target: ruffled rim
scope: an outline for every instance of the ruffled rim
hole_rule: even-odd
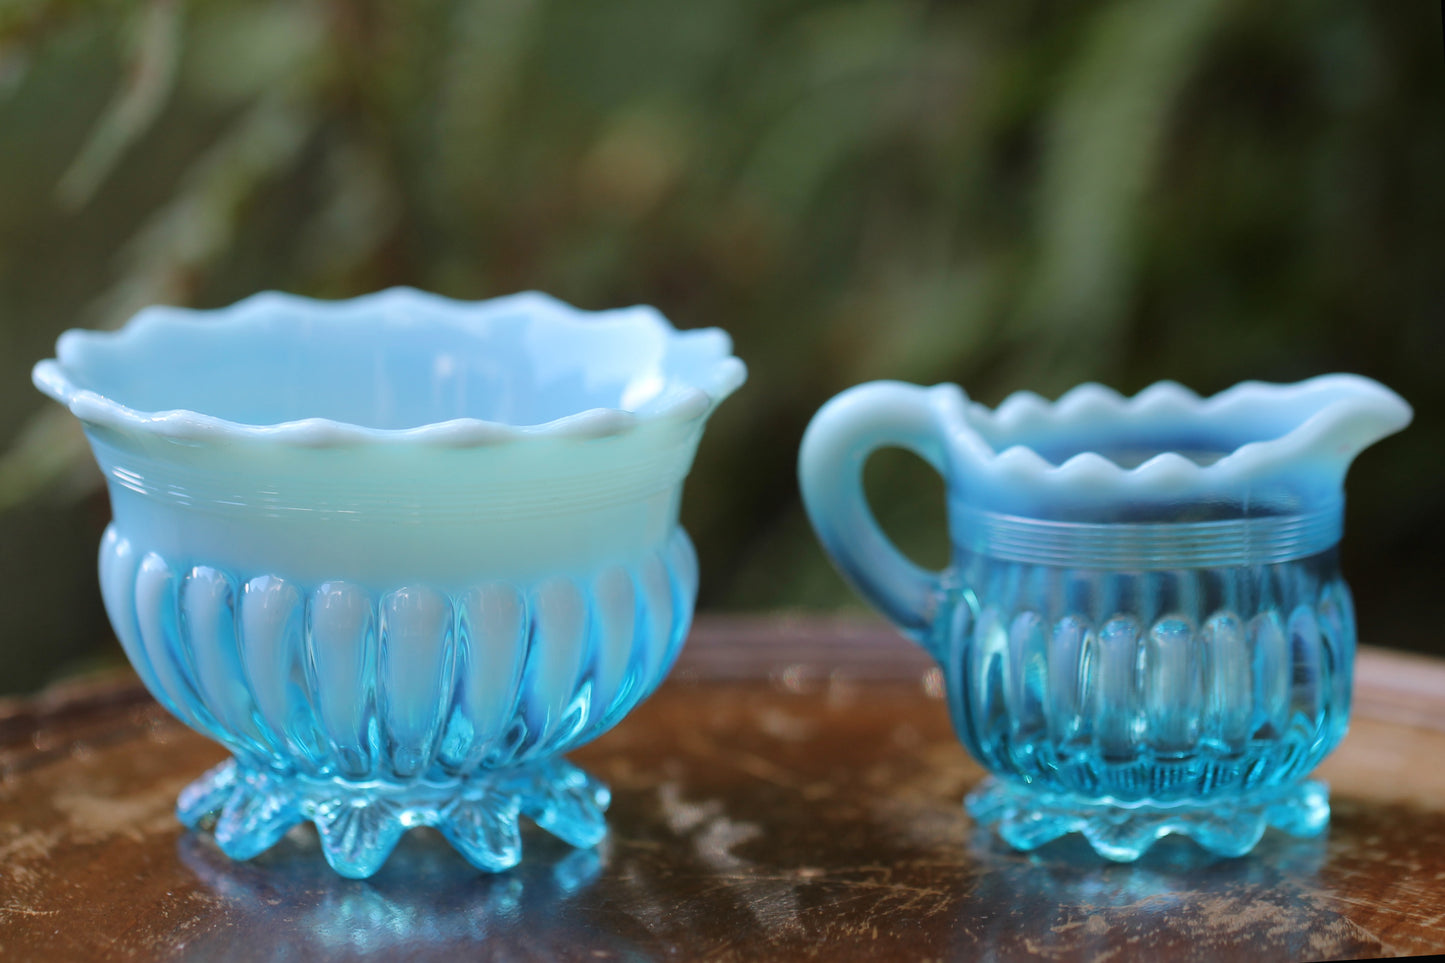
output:
[[[409,288],[394,288],[348,300],[324,301],[276,292],[259,293],[223,309],[203,310],[159,306],[143,309],[117,332],[70,330],[57,339],[56,357],[35,364],[31,378],[38,389],[63,404],[82,422],[127,433],[151,435],[186,442],[258,441],[311,448],[385,444],[407,444],[464,448],[537,438],[581,439],[620,435],[650,423],[703,418],[746,380],[746,366],[732,354],[731,338],[719,328],[678,331],[654,308],[642,306],[594,312],[581,310],[537,291],[480,301],[461,301]],[[538,424],[516,425],[465,416],[408,428],[376,428],[329,418],[315,417],[268,424],[247,424],[189,409],[143,410],[127,406],[100,392],[77,384],[71,373],[86,354],[94,351],[141,350],[178,328],[203,324],[225,333],[281,312],[328,319],[381,310],[404,316],[408,309],[421,309],[417,324],[440,322],[470,327],[483,326],[495,318],[524,314],[560,328],[605,325],[662,333],[670,353],[676,353],[700,374],[691,381],[672,381],[665,390],[633,409],[593,407]]]
[[[1402,398],[1374,380],[1353,374],[1331,374],[1292,384],[1247,381],[1207,398],[1173,381],[1160,381],[1130,398],[1095,382],[1080,385],[1051,402],[1032,392],[1015,392],[994,409],[970,401],[957,385],[937,385],[935,400],[958,445],[975,468],[1002,485],[1048,486],[1074,493],[1133,491],[1146,494],[1222,489],[1292,469],[1342,475],[1363,448],[1408,426],[1414,412]],[[1117,428],[1120,435],[1179,427],[1259,425],[1271,417],[1293,426],[1265,438],[1247,441],[1206,465],[1175,451],[1163,451],[1135,466],[1125,467],[1096,451],[1081,451],[1056,464],[1024,443],[1007,443],[1007,439],[1079,429],[1097,430],[1102,423]]]

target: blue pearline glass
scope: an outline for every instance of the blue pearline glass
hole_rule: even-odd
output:
[[[607,787],[559,757],[612,727],[665,677],[688,632],[697,586],[696,557],[677,519],[682,487],[708,416],[746,377],[721,330],[677,331],[649,307],[588,314],[536,293],[470,304],[398,288],[349,301],[325,302],[267,293],[217,311],[147,308],[118,332],[67,332],[33,379],[81,420],[108,485],[114,517],[100,548],[100,581],[108,615],[133,666],[157,700],[187,725],[225,745],[234,757],[186,788],[177,813],[187,826],[210,828],[223,853],[242,860],[268,849],[299,821],[315,823],[327,862],[347,877],[376,873],[406,828],[434,825],[476,867],[497,872],[521,859],[520,816],[577,847],[594,847],[606,832]]]
[[[967,799],[974,818],[1024,850],[1077,831],[1108,859],[1134,860],[1162,835],[1182,832],[1214,852],[1236,856],[1252,849],[1267,825],[1308,836],[1328,822],[1327,791],[1304,778],[1341,740],[1347,727],[1356,636],[1353,608],[1338,562],[1345,471],[1360,450],[1409,423],[1410,409],[1395,395],[1369,379],[1336,374],[1293,385],[1245,384],[1208,399],[1166,382],[1129,399],[1096,385],[1081,386],[1053,403],[1023,392],[991,410],[970,402],[955,385],[928,389],[885,381],[853,388],[824,405],[805,435],[798,465],[804,500],[818,537],[850,582],[936,657],[943,672],[953,724],[963,744],[993,775]],[[953,559],[944,572],[925,572],[899,554],[878,528],[861,490],[862,466],[871,452],[885,446],[909,447],[945,478]]]

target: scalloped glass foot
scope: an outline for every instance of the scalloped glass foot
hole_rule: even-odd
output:
[[[1190,837],[1209,852],[1229,857],[1248,854],[1270,825],[1299,837],[1317,836],[1329,821],[1328,788],[1321,782],[1307,781],[1265,794],[1189,804],[1125,806],[1039,791],[990,777],[966,798],[967,809],[979,825],[995,827],[1002,838],[1017,850],[1029,851],[1069,833],[1080,832],[1099,855],[1122,863],[1136,860],[1163,836],[1175,833]]]
[[[322,780],[247,768],[232,759],[216,767],[181,791],[176,815],[190,829],[210,827],[219,848],[232,859],[248,860],[274,845],[291,828],[306,819],[316,824],[325,858],[336,871],[350,878],[370,877],[381,867],[407,828],[434,825],[468,861],[484,871],[497,872],[513,867],[522,859],[518,818],[525,814],[545,830],[579,849],[594,847],[607,835],[604,813],[611,800],[607,786],[559,758],[506,771],[482,773],[457,782],[398,785]]]

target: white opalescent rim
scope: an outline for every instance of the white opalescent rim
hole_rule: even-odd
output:
[[[222,309],[204,310],[159,306],[143,309],[118,331],[70,330],[57,339],[56,357],[35,364],[31,379],[40,390],[65,405],[81,422],[130,434],[150,435],[182,442],[221,443],[232,441],[253,441],[312,448],[345,447],[372,444],[407,444],[463,448],[534,439],[584,439],[619,435],[653,422],[699,420],[746,381],[746,365],[732,354],[731,337],[719,327],[678,331],[654,308],[643,306],[593,312],[581,310],[540,292],[528,292],[476,302],[462,301],[400,286],[347,300],[325,301],[277,292],[261,292]],[[231,333],[281,312],[331,319],[381,310],[406,318],[408,308],[423,308],[425,315],[414,320],[418,327],[439,323],[478,328],[501,316],[527,315],[529,322],[554,326],[564,338],[569,328],[608,326],[623,336],[663,337],[669,351],[686,358],[694,375],[689,381],[671,380],[666,389],[632,408],[591,407],[538,424],[512,424],[472,417],[461,417],[405,428],[378,428],[319,416],[267,424],[242,423],[188,408],[139,410],[77,383],[72,374],[76,363],[87,351],[146,350],[147,346],[163,344],[168,333],[180,327],[203,325],[219,334]]]
[[[1015,485],[1079,494],[1128,491],[1151,495],[1202,490],[1223,491],[1283,471],[1314,472],[1326,479],[1338,479],[1365,447],[1406,427],[1414,415],[1410,406],[1393,391],[1364,376],[1332,373],[1292,384],[1246,381],[1206,398],[1173,381],[1160,381],[1129,398],[1097,382],[1079,385],[1052,402],[1030,391],[1014,392],[994,410],[970,400],[958,385],[944,384],[933,387],[935,405],[947,428],[952,442],[984,478],[1004,486]],[[1113,432],[1125,439],[1132,433],[1222,425],[1247,434],[1252,427],[1262,437],[1240,444],[1206,465],[1177,451],[1164,450],[1135,466],[1124,466],[1097,451],[1083,450],[1055,464],[1028,444],[1008,441],[1043,434],[1066,438],[1071,431]]]

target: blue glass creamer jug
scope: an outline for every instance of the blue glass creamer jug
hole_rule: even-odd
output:
[[[1244,383],[1208,399],[1164,381],[1129,399],[1094,383],[1077,387],[1054,402],[1018,392],[993,411],[968,399],[959,387],[877,382],[847,390],[820,409],[804,436],[798,465],[804,502],[819,539],[852,585],[938,660],[944,674],[953,723],[963,744],[993,775],[967,799],[973,817],[1025,851],[1070,832],[1081,832],[1105,858],[1132,861],[1166,833],[1187,834],[1213,853],[1248,853],[1269,824],[1301,836],[1320,832],[1330,817],[1326,788],[1304,777],[1340,742],[1347,725],[1355,644],[1354,615],[1338,559],[1345,473],[1356,454],[1410,422],[1411,408],[1393,392],[1362,376],[1330,375],[1291,385]],[[885,445],[913,450],[945,477],[952,564],[943,572],[927,572],[903,557],[878,528],[860,485],[868,454]]]

